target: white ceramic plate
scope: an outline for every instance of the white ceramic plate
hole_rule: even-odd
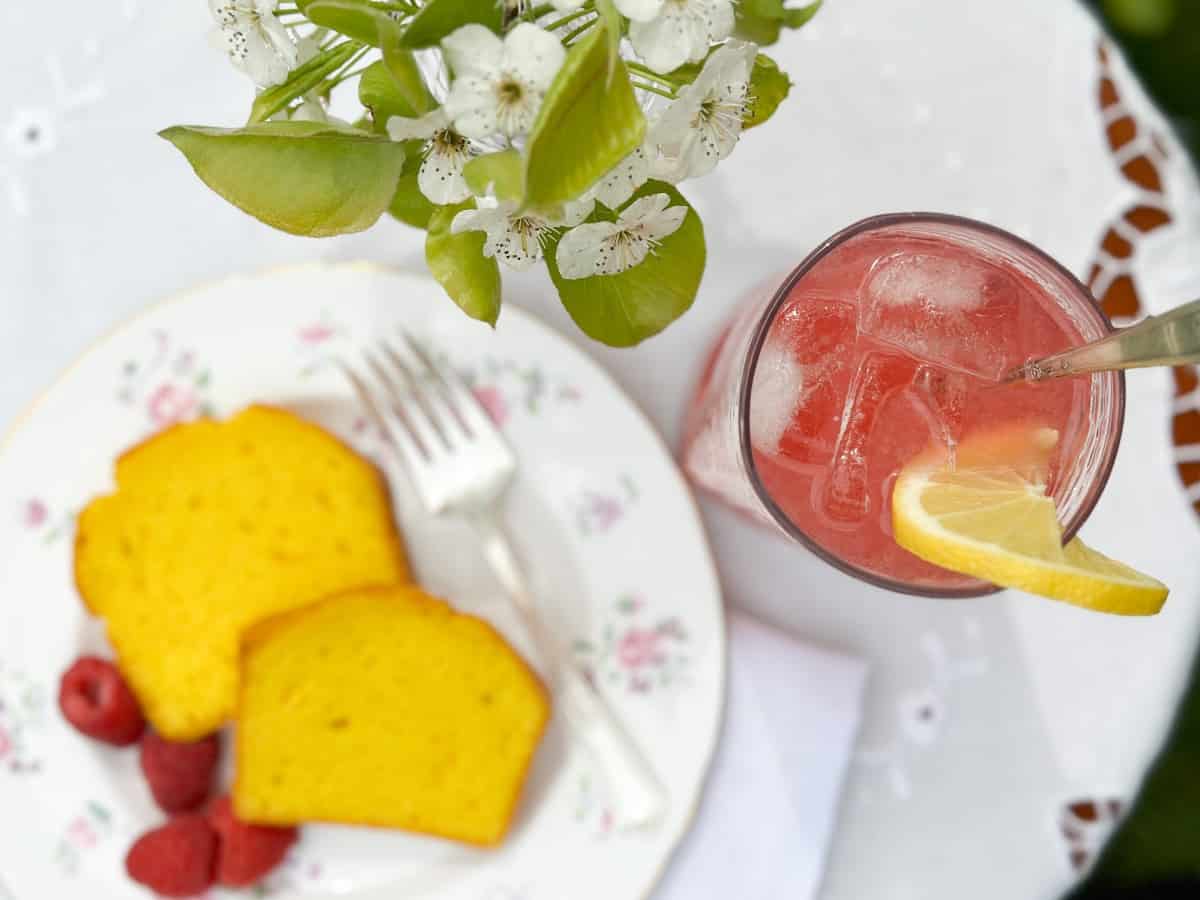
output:
[[[55,700],[59,675],[80,652],[105,651],[102,632],[82,611],[70,577],[73,515],[92,495],[109,488],[113,456],[169,422],[210,411],[222,417],[255,400],[284,405],[341,433],[364,452],[380,457],[381,443],[361,418],[331,360],[404,326],[462,369],[516,447],[524,468],[509,505],[514,534],[534,574],[535,587],[670,786],[671,806],[666,822],[652,833],[615,833],[601,782],[585,752],[572,747],[556,721],[542,746],[515,830],[502,848],[488,853],[399,833],[335,827],[307,827],[291,858],[264,885],[269,896],[434,897],[444,900],[629,900],[648,896],[692,817],[717,736],[724,691],[725,636],[717,576],[689,491],[651,426],[603,372],[562,339],[510,305],[495,332],[462,316],[427,277],[365,266],[313,266],[230,280],[159,305],[97,345],[48,392],[0,448],[0,878],[16,900],[85,895],[93,900],[147,896],[124,875],[122,857],[134,837],[161,820],[137,771],[136,752],[106,749],[77,735],[59,716]],[[487,615],[526,649],[468,535],[456,524],[426,520],[393,473],[399,514],[421,582],[465,609]]]

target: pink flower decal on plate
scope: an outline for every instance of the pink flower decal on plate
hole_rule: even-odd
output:
[[[627,670],[634,672],[643,668],[661,664],[663,656],[659,646],[664,634],[656,630],[631,627],[618,642],[616,653],[620,665]]]
[[[0,763],[2,763],[11,752],[13,748],[13,743],[8,733],[2,725],[0,725]]]
[[[25,505],[23,515],[23,521],[25,526],[30,529],[35,529],[40,527],[47,521],[49,514],[48,508],[42,500],[36,498],[28,500]]]
[[[197,411],[199,404],[197,395],[189,388],[165,382],[152,392],[147,401],[147,410],[151,420],[156,426],[166,427],[188,419]]]
[[[298,333],[300,340],[307,344],[317,344],[325,342],[337,334],[337,330],[330,324],[323,322],[318,322],[301,328]]]
[[[492,385],[476,386],[473,391],[474,396],[497,427],[503,427],[509,416],[508,405],[503,395],[499,389]]]
[[[665,689],[683,680],[690,661],[687,651],[688,634],[682,621],[676,617],[653,618],[647,602],[640,595],[624,595],[615,603],[615,618],[604,626],[599,641],[580,639],[573,645],[590,678],[597,684],[621,686],[633,693],[649,693],[657,689]]]

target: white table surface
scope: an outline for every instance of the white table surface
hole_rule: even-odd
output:
[[[713,176],[684,187],[707,224],[709,268],[694,309],[662,335],[635,349],[615,351],[581,341],[542,273],[506,278],[506,300],[532,310],[578,342],[613,374],[673,442],[700,357],[748,284],[795,263],[819,240],[859,217],[883,211],[926,209],[973,215],[1023,234],[1083,275],[1106,222],[1137,196],[1110,160],[1095,99],[1097,26],[1071,0],[1015,0],[1000,6],[955,0],[830,0],[813,25],[772,52],[797,85],[775,121],[749,135]],[[1063,800],[1100,791],[1128,795],[1163,731],[1195,634],[1196,574],[1181,571],[1179,596],[1163,617],[1126,628],[1049,604],[1020,603],[1005,595],[957,605],[899,597],[856,584],[715,506],[704,509],[730,600],[817,642],[865,656],[874,665],[862,751],[853,773],[823,895],[829,900],[1050,897],[1072,877],[1053,819]],[[364,234],[314,242],[277,233],[241,214],[204,188],[156,130],[174,123],[237,124],[247,109],[249,85],[208,48],[206,3],[124,0],[102,4],[3,4],[0,31],[9,35],[0,82],[0,425],[7,427],[67,363],[104,332],[153,301],[226,274],[319,259],[370,259],[420,267],[423,235],[389,220]],[[1195,539],[1192,516],[1175,481],[1164,435],[1171,409],[1165,372],[1131,377],[1130,431],[1154,436],[1121,457],[1113,487],[1085,535],[1119,534],[1134,514]],[[1200,233],[1200,190],[1170,137],[1167,177],[1178,224],[1147,243],[1149,302],[1155,309],[1200,293],[1195,235]],[[1120,555],[1160,573],[1186,563],[1149,525]],[[28,115],[45,125],[34,148],[5,131]],[[1147,121],[1162,124],[1130,78],[1121,87]],[[972,808],[981,790],[978,759],[990,759],[987,809]],[[995,853],[1015,849],[1021,864],[995,866]]]

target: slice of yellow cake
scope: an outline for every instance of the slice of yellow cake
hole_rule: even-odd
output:
[[[203,420],[170,428],[124,454],[116,464],[116,492],[93,500],[79,516],[75,550],[75,582],[88,609],[104,619],[121,668],[155,729],[170,740],[193,740],[216,730],[231,716],[236,702],[239,646],[242,632],[261,620],[350,587],[407,580],[407,569],[386,483],[373,465],[325,431],[283,410],[254,405],[225,422]]]
[[[400,828],[480,845],[496,845],[508,830],[533,755],[549,717],[549,697],[538,678],[492,627],[410,586],[352,591],[281,616],[252,630],[245,641],[236,739],[234,801],[238,816],[253,822],[281,825],[318,821]]]

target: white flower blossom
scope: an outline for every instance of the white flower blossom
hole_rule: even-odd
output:
[[[418,172],[418,186],[424,196],[434,204],[441,205],[460,203],[470,196],[471,192],[463,174],[464,166],[477,154],[469,140],[452,128],[444,109],[440,108],[419,118],[391,117],[387,123],[388,136],[397,141],[416,139],[426,140],[422,149],[423,159]]]
[[[288,30],[275,16],[276,0],[209,0],[210,10],[217,24],[210,38],[215,47],[226,52],[235,67],[244,72],[260,87],[269,87],[284,82],[298,61],[298,50]]]
[[[444,56],[455,76],[444,106],[457,132],[469,138],[482,139],[498,133],[510,138],[526,132],[532,125],[544,95],[564,61],[566,52],[558,38],[537,26],[522,21],[502,39],[480,24],[470,24],[460,27],[441,42]]]
[[[665,192],[640,198],[624,210],[615,222],[596,222],[579,225],[564,234],[557,247],[556,260],[561,275],[569,280],[599,275],[619,274],[641,263],[662,241],[681,227],[688,211],[686,206],[670,206],[670,197]]]
[[[750,99],[749,84],[757,48],[754,44],[730,40],[711,54],[693,83],[680,89],[677,99],[664,109],[650,128],[649,141],[661,156],[655,163],[655,175],[673,182],[706,174],[731,153],[740,136]]]
[[[498,201],[492,197],[482,197],[477,200],[477,209],[460,211],[451,222],[451,232],[455,234],[473,230],[485,232],[486,238],[483,250],[485,256],[494,257],[513,270],[526,270],[542,259],[544,243],[563,226],[578,225],[590,212],[593,204],[590,200],[580,203],[569,203],[564,206],[563,219],[555,219],[526,210],[518,214],[516,204]]]
[[[697,62],[704,59],[712,44],[725,40],[732,34],[735,19],[732,0],[665,0],[657,14],[649,21],[631,21],[629,35],[634,49],[650,68],[659,73],[669,72],[688,62]]]
[[[627,156],[596,183],[587,194],[611,209],[619,209],[647,180],[650,173],[650,162],[644,147],[638,147]]]
[[[634,22],[642,22],[651,20],[657,16],[664,5],[664,0],[615,0],[615,5],[620,14]],[[564,12],[571,12],[581,8],[586,0],[552,0],[552,4],[557,11]]]

